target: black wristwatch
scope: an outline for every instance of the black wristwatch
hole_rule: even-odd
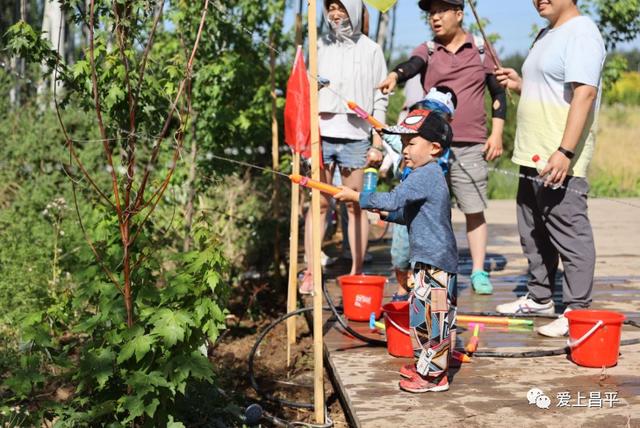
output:
[[[562,147],[560,147],[556,150],[558,151],[564,155],[569,159],[573,159],[573,158],[575,155],[575,153]]]

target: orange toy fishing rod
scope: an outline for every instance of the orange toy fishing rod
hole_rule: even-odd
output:
[[[293,182],[309,188],[317,189],[321,192],[334,196],[342,190],[335,186],[330,185],[319,181],[313,180],[307,177],[297,174],[293,174],[288,176],[292,182]]]
[[[368,121],[375,129],[382,129],[387,128],[387,125],[379,121],[363,109],[357,104],[353,101],[347,101],[348,107],[356,113],[356,115],[363,119]]]

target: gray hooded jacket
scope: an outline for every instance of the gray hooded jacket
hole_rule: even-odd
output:
[[[328,18],[327,1],[324,1],[323,14],[329,25],[330,31],[318,40],[318,74],[322,77],[330,80],[330,87],[335,91],[348,100],[353,101],[380,121],[385,122],[388,97],[375,87],[387,77],[387,67],[381,47],[361,32],[363,4],[361,0],[341,0],[349,16],[353,31],[351,36],[347,38],[338,38],[333,32]],[[324,88],[319,91],[319,111],[325,118],[327,113],[350,115],[349,122],[359,125],[354,135],[363,130],[370,131],[370,126],[365,122],[360,124],[356,115],[347,107],[346,102],[328,89]],[[342,135],[331,135],[331,129],[325,129],[321,122],[321,132],[323,136],[345,137]]]

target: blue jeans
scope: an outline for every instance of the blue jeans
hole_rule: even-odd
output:
[[[359,169],[364,168],[367,162],[367,153],[371,145],[368,139],[362,140],[356,140],[328,137],[322,137],[322,144],[323,160],[324,164],[328,166],[332,163],[336,163],[340,168]]]
[[[409,271],[410,267],[410,255],[409,238],[407,226],[398,224],[393,224],[393,231],[391,249],[391,259],[393,268],[404,271]]]

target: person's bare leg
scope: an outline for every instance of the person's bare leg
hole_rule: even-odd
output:
[[[366,252],[368,241],[369,222],[366,213],[360,208],[359,204],[351,203],[347,203],[348,216],[349,220],[348,229],[349,243],[351,248],[352,264],[350,275],[358,274],[362,273],[364,258]],[[363,185],[364,169],[359,169],[349,170],[343,169],[341,172],[343,185],[358,191],[362,190]]]
[[[486,254],[488,231],[488,227],[483,212],[478,212],[480,213],[465,214],[466,220],[467,238],[472,261],[472,272],[480,270],[484,270],[484,265]]]
[[[408,281],[408,277],[410,272],[396,268],[394,270],[397,282],[398,282],[398,287],[396,293],[401,296],[405,295],[409,293],[408,284],[407,286]]]
[[[313,264],[316,259],[313,254],[312,235],[312,214],[311,201],[305,217],[305,226],[304,245],[307,262],[307,272],[313,272]],[[322,196],[320,200],[320,212],[321,236],[324,236],[326,227],[326,217],[329,204],[329,198],[326,194],[321,193]],[[334,165],[326,169],[322,170],[320,176],[322,181],[326,183],[331,183],[333,175]]]

